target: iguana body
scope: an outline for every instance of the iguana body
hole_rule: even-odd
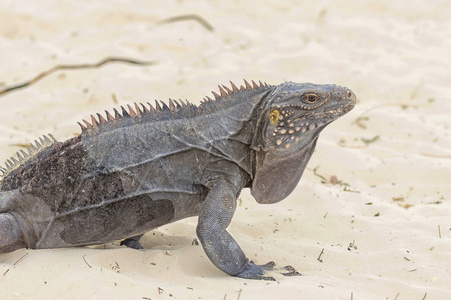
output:
[[[100,115],[83,125],[81,135],[63,142],[43,140],[27,153],[18,156],[18,161],[8,160],[4,178],[0,183],[0,252],[7,252],[24,247],[36,249],[67,247],[99,244],[124,239],[126,244],[135,248],[141,247],[137,241],[142,234],[154,228],[191,216],[199,216],[197,234],[210,260],[221,270],[231,275],[247,278],[263,278],[264,268],[249,261],[237,243],[226,231],[236,208],[236,199],[243,188],[250,187],[252,194],[259,203],[273,203],[284,199],[295,188],[314,150],[319,133],[328,124],[351,109],[355,103],[355,96],[350,90],[333,85],[324,85],[285,83],[277,86],[244,82],[245,86],[220,87],[220,95],[214,93],[216,100],[208,98],[198,107],[182,101],[182,105],[171,100],[168,105],[144,106],[118,112],[113,116],[107,112],[106,119]]]

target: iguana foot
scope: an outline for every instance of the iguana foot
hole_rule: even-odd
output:
[[[301,276],[302,274],[298,272],[291,266],[286,266],[282,268],[275,268],[275,262],[271,261],[264,265],[257,265],[251,260],[243,271],[234,276],[249,279],[256,279],[261,280],[276,281],[274,277],[270,276],[264,276],[265,273],[269,271],[289,271],[284,273],[279,273],[285,276]]]
[[[234,276],[242,278],[251,279],[265,280],[272,281],[276,281],[274,277],[268,276],[263,276],[264,273],[273,269],[275,265],[276,264],[272,261],[271,261],[264,265],[256,265],[253,261],[249,261],[247,265],[244,270]]]
[[[140,236],[137,236],[125,239],[126,240],[121,241],[120,245],[124,245],[127,247],[138,250],[143,249],[143,248],[140,243],[139,240],[143,235],[138,235]]]

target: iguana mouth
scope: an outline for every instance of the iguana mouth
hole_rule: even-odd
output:
[[[330,107],[325,109],[323,113],[326,113],[325,117],[329,116],[330,115],[337,116],[335,117],[341,116],[345,114],[351,110],[355,105],[355,99],[354,101],[350,101],[350,102],[343,106],[341,105],[343,104],[334,105]]]
[[[314,128],[324,127],[339,117],[345,114],[351,110],[355,106],[355,101],[353,101],[343,106],[341,104],[330,107],[321,112],[311,113],[304,114],[287,120],[290,125],[294,131],[299,131],[302,133],[316,129]]]
[[[352,110],[355,105],[355,101],[351,101],[345,105],[340,104],[334,105],[330,107],[324,109],[324,111],[308,113],[298,117],[291,120],[292,122],[296,121],[300,119],[313,120],[326,119],[328,119],[324,121],[332,121],[345,114]]]

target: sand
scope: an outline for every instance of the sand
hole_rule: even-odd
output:
[[[252,281],[230,277],[215,268],[198,245],[193,244],[197,218],[192,218],[159,228],[143,236],[143,251],[127,249],[117,243],[83,248],[48,250],[22,250],[0,255],[0,299],[365,299],[451,299],[451,118],[451,3],[447,1],[291,1],[252,1],[73,1],[3,1],[0,6],[0,86],[6,87],[21,83],[58,64],[96,63],[109,55],[156,62],[151,67],[114,63],[95,69],[58,71],[30,86],[0,96],[0,161],[5,160],[25,144],[50,131],[60,141],[80,134],[77,122],[93,113],[136,101],[185,97],[196,104],[217,85],[248,78],[275,84],[287,81],[341,84],[351,88],[359,98],[355,109],[323,131],[314,155],[298,187],[286,200],[274,205],[257,205],[247,190],[243,191],[238,209],[229,230],[250,258],[262,264],[274,259],[278,266],[291,265],[304,275],[300,277],[285,277],[275,273],[277,282]],[[194,20],[160,24],[165,18],[195,13],[212,25],[213,31]]]

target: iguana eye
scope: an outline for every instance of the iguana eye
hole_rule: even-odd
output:
[[[309,103],[313,103],[317,101],[318,100],[318,96],[314,94],[308,94],[306,95],[305,96],[305,101]]]
[[[270,118],[270,122],[273,124],[276,124],[279,117],[279,111],[277,110],[273,110],[270,115],[269,118]]]

